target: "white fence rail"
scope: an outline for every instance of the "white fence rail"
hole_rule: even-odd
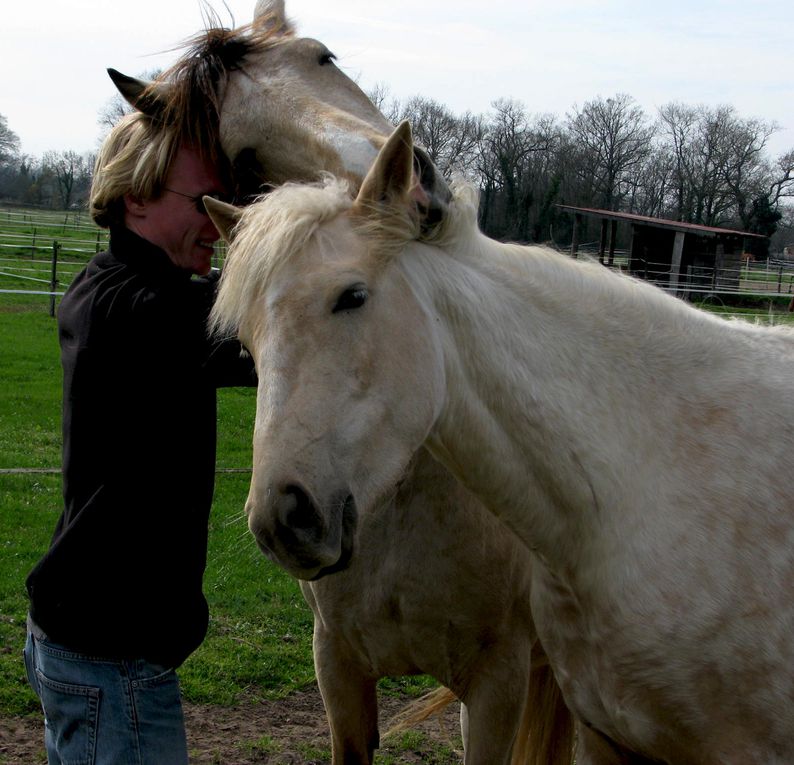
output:
[[[96,227],[85,212],[50,213],[0,209],[0,294],[50,298],[50,313],[54,315],[56,297],[62,296],[74,277],[94,254],[107,246],[107,232]],[[754,313],[768,320],[776,305],[790,299],[794,309],[794,262],[771,259],[761,263],[745,261],[741,268],[727,269],[693,267],[676,280],[671,280],[670,264],[641,263],[640,270],[634,262],[634,274],[663,289],[673,289],[676,294],[697,301],[704,300],[711,303],[730,302],[739,297],[769,301],[769,309],[760,308]],[[611,267],[624,271],[628,269],[628,252],[616,250]],[[597,242],[591,251],[586,244],[580,246],[579,255],[597,256]],[[219,246],[216,255],[216,266],[223,258],[223,247]]]

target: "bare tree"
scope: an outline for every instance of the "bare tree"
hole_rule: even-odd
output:
[[[679,220],[708,225],[737,224],[749,230],[761,211],[777,204],[777,189],[784,193],[788,183],[785,158],[781,158],[777,176],[766,158],[766,145],[777,126],[761,120],[740,118],[732,106],[707,107],[670,104],[660,109],[660,123],[665,143],[675,159],[674,196],[671,214]]]
[[[609,99],[598,98],[585,103],[581,109],[574,108],[573,113],[568,116],[568,128],[575,142],[578,162],[582,173],[593,179],[593,191],[599,196],[593,202],[607,209],[616,209],[631,187],[630,173],[644,162],[649,153],[653,131],[643,110],[626,94],[619,94]]]
[[[669,200],[674,191],[675,177],[675,158],[666,146],[653,146],[644,162],[629,176],[629,192],[625,201],[625,211],[653,217],[667,217]]]
[[[483,193],[481,208],[481,222],[486,231],[495,236],[526,241],[537,235],[536,218],[531,213],[538,198],[543,199],[546,207],[552,203],[547,191],[552,182],[552,156],[560,141],[560,132],[552,115],[529,116],[519,101],[500,99],[493,103],[493,113],[487,121],[479,147],[477,168]]]
[[[379,111],[391,122],[396,125],[400,119],[401,106],[399,101],[391,95],[389,87],[384,83],[379,82],[366,94]]]
[[[433,162],[448,177],[453,171],[466,172],[472,165],[474,153],[482,134],[482,119],[475,117],[468,112],[461,116],[457,116],[436,101],[420,96],[415,96],[398,108],[396,122],[407,118],[411,123],[415,139],[427,152]]]
[[[50,151],[45,153],[42,162],[44,170],[53,176],[61,209],[68,209],[77,200],[77,192],[86,189],[89,183],[91,165],[88,157],[72,151],[66,151],[60,152]]]
[[[779,157],[774,164],[772,171],[772,176],[768,192],[770,200],[777,206],[785,198],[790,197],[794,197],[794,148]]]

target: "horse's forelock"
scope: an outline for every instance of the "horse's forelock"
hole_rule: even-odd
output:
[[[223,271],[219,293],[212,313],[211,324],[213,331],[219,334],[235,334],[243,322],[257,322],[256,307],[263,292],[275,273],[304,248],[318,226],[352,207],[353,203],[347,182],[329,176],[318,184],[285,184],[243,209]],[[406,212],[405,207],[395,204],[372,212],[358,211],[354,223],[359,233],[369,239],[380,256],[396,253],[409,241],[419,238],[420,228],[416,215]],[[477,193],[469,184],[462,184],[456,187],[449,215],[434,237],[434,243],[443,247],[452,241],[472,235],[476,230]]]
[[[351,206],[352,200],[347,182],[329,177],[321,183],[309,185],[301,184],[287,184],[274,190],[243,210],[240,220],[236,227],[223,270],[219,293],[212,312],[211,325],[213,332],[220,334],[234,334],[243,322],[257,321],[257,316],[252,314],[262,293],[276,272],[304,248],[319,225],[333,218]]]
[[[250,55],[293,34],[280,17],[273,15],[264,15],[248,25],[233,29],[222,27],[215,16],[208,18],[208,29],[185,42],[185,51],[175,64],[161,75],[150,87],[152,97],[161,92],[157,86],[164,82],[168,85],[165,96],[160,95],[160,119],[164,125],[177,131],[180,142],[194,146],[213,160],[221,159],[219,134],[221,90],[231,72],[240,70]]]

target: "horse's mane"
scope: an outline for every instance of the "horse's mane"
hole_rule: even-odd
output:
[[[474,294],[487,282],[501,283],[520,299],[535,300],[538,282],[543,284],[543,300],[569,302],[578,294],[576,312],[585,316],[597,316],[605,304],[623,305],[624,315],[634,316],[637,324],[647,323],[649,333],[660,315],[666,315],[672,338],[677,338],[679,331],[691,331],[694,320],[704,332],[710,326],[725,326],[724,321],[669,298],[664,292],[646,282],[612,272],[597,262],[573,260],[551,248],[500,243],[485,237],[477,227],[477,191],[469,183],[458,183],[453,186],[453,198],[442,223],[428,235],[417,224],[416,215],[405,202],[380,202],[376,215],[356,210],[352,222],[357,231],[370,241],[370,251],[387,260],[411,241],[424,241],[442,249],[455,258],[475,267],[460,270],[454,278],[474,280],[469,284],[458,283],[458,287]],[[235,334],[278,270],[306,245],[319,226],[353,207],[353,202],[347,182],[330,177],[317,184],[285,184],[241,211],[241,218],[233,233],[233,244],[223,270],[220,291],[209,322],[214,333]],[[777,334],[787,343],[794,338],[790,329],[776,332],[739,322],[747,334]],[[422,258],[423,268],[434,268],[439,258]],[[451,279],[450,273],[444,272],[443,279]],[[523,284],[529,292],[522,296]]]
[[[218,296],[210,317],[210,330],[218,334],[234,334],[255,301],[279,267],[305,246],[320,224],[331,219],[352,206],[352,197],[347,182],[329,176],[324,181],[314,184],[288,183],[261,197],[254,203],[242,209],[240,219],[233,232],[231,248],[223,269]]]
[[[233,243],[223,269],[221,288],[210,319],[212,332],[224,334],[236,332],[248,309],[280,266],[306,245],[318,226],[352,207],[354,201],[347,181],[328,176],[324,180],[313,184],[288,183],[260,197],[257,201],[241,210],[241,214],[232,236]],[[416,213],[403,203],[383,203],[376,215],[358,215],[353,222],[356,230],[372,242],[374,251],[386,258],[403,247],[407,242],[419,239],[440,247],[448,247],[462,239],[475,237],[477,230],[477,192],[469,183],[461,183],[454,186],[454,196],[444,220],[428,234],[421,231]]]
[[[233,29],[222,27],[219,18],[209,10],[207,29],[185,42],[185,51],[176,63],[152,82],[142,98],[155,97],[159,106],[158,119],[168,128],[176,131],[179,142],[196,146],[214,160],[219,159],[220,99],[223,87],[230,73],[241,70],[249,56],[294,35],[293,31],[279,16],[264,14],[250,24]],[[168,88],[160,89],[161,84],[167,84]]]

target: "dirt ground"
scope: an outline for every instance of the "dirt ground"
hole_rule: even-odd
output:
[[[187,734],[192,765],[327,765],[330,761],[330,743],[326,719],[319,692],[314,688],[278,701],[250,702],[232,708],[185,704]],[[46,765],[43,743],[43,724],[40,718],[0,718],[0,765]],[[458,710],[450,708],[443,718],[423,723],[420,729],[426,736],[419,739],[416,746],[408,749],[389,747],[390,763],[426,763],[436,761],[430,751],[434,743],[452,747],[458,731]],[[405,706],[405,700],[383,697],[380,704],[381,729],[388,726],[389,720]]]

